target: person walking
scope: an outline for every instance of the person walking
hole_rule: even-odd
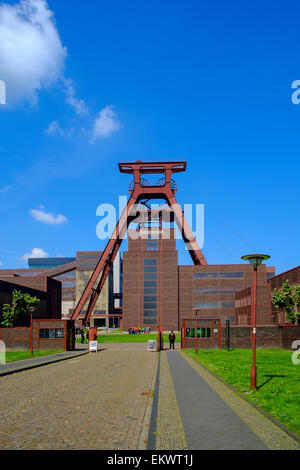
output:
[[[170,345],[170,349],[175,349],[174,345],[176,337],[173,331],[172,330],[169,336]]]
[[[84,344],[85,337],[84,332],[81,328],[81,344]]]

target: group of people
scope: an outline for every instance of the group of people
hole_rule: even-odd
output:
[[[128,333],[131,334],[150,334],[151,330],[150,326],[145,328],[128,328]]]

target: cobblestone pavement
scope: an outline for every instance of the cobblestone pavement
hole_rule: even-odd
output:
[[[122,349],[122,355],[118,349],[107,350],[35,369],[0,378],[0,449],[31,449],[35,450],[64,449],[91,449],[126,450],[147,448],[142,436],[148,435],[144,428],[150,415],[147,405],[152,396],[158,355],[141,350]]]
[[[156,450],[187,450],[188,447],[178,405],[170,370],[166,350],[161,353],[159,385],[158,406],[157,418],[156,439]]]
[[[184,358],[192,367],[224,401],[249,427],[265,444],[270,450],[299,450],[299,444],[274,423],[253,407],[235,393],[203,367],[194,360],[181,352],[181,354]]]

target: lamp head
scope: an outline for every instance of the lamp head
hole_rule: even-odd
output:
[[[270,257],[269,255],[259,254],[250,254],[252,255],[248,255],[242,256],[242,259],[249,262],[254,268],[255,269],[262,264],[263,261],[270,259]]]

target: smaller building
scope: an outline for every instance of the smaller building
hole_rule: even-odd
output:
[[[11,278],[0,279],[0,312],[2,312],[3,304],[11,304],[12,300],[12,294],[14,290],[18,290],[23,293],[27,293],[33,297],[36,297],[40,299],[40,303],[34,314],[34,318],[45,319],[61,319],[61,283],[46,276],[38,276],[30,277],[16,276]],[[30,324],[30,313],[28,312],[25,316],[19,318],[15,326],[18,327],[28,327]]]
[[[250,286],[235,293],[235,323],[238,325],[251,325],[252,321],[253,297],[253,288],[254,287]],[[256,318],[256,325],[269,325],[273,324],[273,318],[271,312],[271,290],[270,285],[257,286]]]
[[[300,284],[300,266],[292,269],[284,272],[278,275],[274,276],[270,279],[271,293],[273,293],[274,289],[280,290],[282,287],[285,281],[289,280],[290,284],[293,286]],[[286,314],[283,310],[277,309],[272,303],[272,316],[274,324],[285,323],[286,321]]]

